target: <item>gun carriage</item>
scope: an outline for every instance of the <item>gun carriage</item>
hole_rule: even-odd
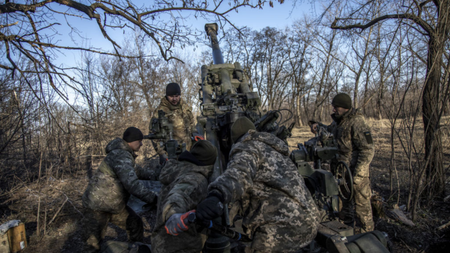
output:
[[[324,127],[319,127],[316,136],[302,144],[298,144],[298,149],[292,151],[290,157],[296,165],[300,174],[304,177],[306,185],[319,206],[327,213],[326,218],[329,220],[336,220],[339,212],[339,198],[344,201],[351,201],[353,194],[353,178],[350,170],[348,166],[345,162],[340,161],[336,163],[332,163],[333,158],[338,160],[338,147],[336,141],[331,133],[327,132]]]

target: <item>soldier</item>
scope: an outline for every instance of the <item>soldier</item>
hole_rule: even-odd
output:
[[[201,252],[204,243],[194,224],[185,224],[184,221],[187,212],[196,208],[197,204],[206,197],[208,182],[208,178],[212,172],[213,167],[217,154],[216,148],[209,142],[204,140],[200,140],[194,144],[190,151],[185,151],[178,157],[178,161],[174,159],[170,159],[163,168],[160,175],[160,180],[163,185],[160,194],[157,212],[157,216],[155,228],[152,234],[152,252]],[[182,233],[179,232],[186,231]]]
[[[352,108],[352,102],[350,96],[344,93],[339,93],[332,99],[333,113],[331,116],[334,121],[328,126],[310,120],[311,132],[316,133],[319,125],[327,128],[327,131],[331,132],[337,141],[339,150],[339,156],[337,160],[332,161],[332,166],[340,160],[348,164],[353,175],[354,199],[356,206],[356,215],[364,232],[374,231],[374,227],[371,204],[370,200],[371,196],[371,192],[369,174],[369,167],[374,155],[374,147],[370,128],[365,122],[364,117],[358,109]],[[343,207],[340,217],[346,224],[353,223],[351,202],[345,201]]]
[[[309,244],[316,237],[318,222],[318,210],[303,180],[296,167],[289,157],[289,149],[286,143],[272,134],[264,132],[256,132],[253,123],[247,118],[243,117],[236,119],[231,128],[231,138],[234,144],[230,152],[230,159],[226,171],[208,186],[208,197],[197,206],[196,214],[199,219],[212,220],[222,214],[223,204],[232,203],[233,207],[239,209],[237,213],[244,218],[242,225],[244,232],[252,237],[252,242],[245,252],[295,252]]]
[[[111,141],[106,147],[106,151],[107,155],[99,166],[90,180],[87,188],[82,197],[83,206],[86,208],[84,220],[82,221],[84,233],[84,237],[90,250],[99,250],[100,240],[104,237],[108,222],[112,222],[122,228],[127,230],[130,240],[140,243],[143,239],[143,223],[140,217],[130,208],[126,205],[131,194],[150,204],[156,204],[157,195],[144,186],[138,179],[135,169],[135,152],[139,151],[142,144],[143,135],[141,131],[134,127],[130,127],[125,130],[122,138],[117,138]],[[144,171],[140,171],[139,175],[147,179],[153,175]]]
[[[184,102],[181,98],[181,91],[180,86],[176,83],[169,83],[166,87],[166,95],[162,98],[160,104],[155,111],[153,115],[158,115],[158,110],[163,110],[170,123],[173,124],[173,139],[178,141],[179,144],[186,143],[186,149],[189,150],[191,143],[191,135],[196,132],[192,110],[189,105]],[[152,142],[156,152],[160,155],[161,163],[165,160],[167,160],[167,153],[163,149],[157,142]],[[150,125],[150,132],[151,130],[151,123]]]

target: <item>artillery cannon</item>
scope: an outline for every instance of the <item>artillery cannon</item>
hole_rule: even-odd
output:
[[[197,119],[197,131],[202,135],[206,136],[206,140],[210,141],[218,150],[219,157],[216,161],[210,182],[214,181],[226,168],[228,161],[228,156],[232,145],[230,129],[233,123],[239,118],[244,116],[250,119],[254,123],[258,130],[270,132],[276,134],[285,140],[290,134],[294,124],[287,128],[280,125],[277,121],[281,111],[271,111],[262,117],[260,109],[261,101],[256,91],[254,93],[241,65],[237,61],[233,64],[225,63],[222,56],[217,37],[218,28],[217,24],[206,24],[205,29],[206,33],[210,39],[212,50],[213,60],[213,64],[209,65],[203,65],[201,68],[201,80],[199,92],[199,99],[201,102],[201,115]],[[214,232],[206,242],[204,252],[220,252],[229,251],[229,246],[228,239]],[[222,219],[215,222],[225,226],[229,226],[229,224],[227,208],[224,208],[225,212]]]
[[[291,135],[293,123],[286,127],[282,124],[286,122],[281,120],[281,110],[270,111],[264,115],[260,112],[261,101],[257,93],[253,91],[240,63],[224,63],[217,37],[218,28],[217,24],[206,24],[205,29],[211,43],[214,64],[201,66],[201,82],[198,94],[200,102],[201,116],[197,117],[197,132],[214,145],[218,151],[218,158],[215,162],[213,172],[209,180],[213,181],[225,171],[228,160],[228,155],[232,145],[230,130],[233,123],[240,117],[244,116],[250,119],[258,130],[272,133],[284,140]],[[329,170],[323,169],[325,163],[335,157],[338,153],[337,145],[332,135],[322,129],[316,137],[307,142],[298,145],[298,150],[292,151],[291,158],[297,166],[301,175],[305,178],[306,183],[320,208],[324,210],[324,214],[316,240],[322,248],[327,248],[330,252],[349,253],[357,253],[351,247],[363,241],[369,249],[373,244],[381,250],[374,251],[359,251],[362,252],[388,252],[385,248],[386,244],[376,237],[380,236],[380,232],[353,236],[353,229],[338,222],[339,202],[339,197],[351,199],[353,194],[353,180],[348,166],[344,163],[338,163]],[[212,230],[205,244],[203,252],[230,252],[229,238]],[[228,218],[228,209],[225,205],[223,216],[213,221],[218,227],[222,226],[226,227],[230,225]],[[160,120],[160,131],[171,132],[170,126],[166,125],[163,116]],[[310,252],[317,252],[317,243],[310,246]],[[309,164],[314,162],[314,168]]]
[[[205,24],[205,30],[211,42],[213,58],[213,64],[209,65],[203,65],[201,68],[201,80],[199,92],[199,96],[201,111],[201,115],[197,119],[197,130],[199,134],[203,135],[217,148],[219,156],[214,165],[213,173],[210,178],[210,182],[214,181],[223,172],[228,161],[228,155],[232,145],[230,130],[232,124],[240,117],[245,116],[255,122],[260,116],[259,109],[261,102],[259,97],[256,92],[252,92],[247,79],[240,64],[236,62],[235,64],[224,63],[217,37],[218,28],[217,24]],[[230,245],[227,237],[213,232],[208,238],[205,244],[204,252],[229,252]],[[225,206],[225,212],[221,219],[215,220],[215,223],[226,226],[230,225],[228,218],[228,210]]]

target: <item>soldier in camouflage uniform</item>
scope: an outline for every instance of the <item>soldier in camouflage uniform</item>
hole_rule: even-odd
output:
[[[243,117],[236,120],[231,129],[231,138],[234,144],[230,152],[230,159],[225,172],[208,186],[208,197],[197,206],[197,218],[205,220],[211,220],[221,215],[223,207],[222,203],[232,203],[234,208],[239,208],[237,213],[243,217],[242,225],[245,233],[253,238],[250,247],[246,247],[246,252],[295,252],[306,246],[315,238],[319,224],[318,215],[318,210],[310,193],[306,187],[304,180],[298,172],[296,167],[289,157],[289,149],[286,143],[272,134],[264,132],[256,132],[255,127],[249,119]]]
[[[108,222],[112,222],[122,228],[127,230],[130,240],[139,242],[143,240],[143,223],[140,217],[130,208],[126,205],[131,194],[150,204],[156,204],[157,199],[156,194],[148,189],[140,182],[135,170],[135,152],[139,150],[142,145],[143,134],[138,128],[130,127],[124,133],[122,138],[117,138],[111,141],[106,147],[106,156],[90,180],[87,188],[82,197],[82,202],[85,209],[85,216],[82,222],[84,239],[90,249],[85,251],[96,250],[100,249],[100,242],[103,238],[105,234]],[[154,175],[140,170],[141,179],[150,179]]]
[[[160,175],[160,180],[163,185],[159,197],[156,223],[155,228],[152,234],[152,253],[167,252],[201,252],[203,244],[201,235],[197,232],[197,228],[195,224],[185,224],[183,214],[196,208],[197,204],[206,197],[208,182],[208,178],[212,172],[213,166],[217,156],[216,148],[209,142],[204,140],[200,140],[194,144],[190,152],[186,151],[179,156],[178,160],[170,159],[163,168]],[[186,231],[183,233],[179,232]]]
[[[325,126],[329,132],[331,132],[337,141],[339,150],[339,155],[337,161],[332,161],[332,166],[339,161],[343,161],[349,165],[354,177],[354,199],[356,207],[356,215],[360,223],[361,228],[366,232],[374,230],[374,226],[370,199],[371,197],[371,191],[369,175],[369,167],[374,155],[374,146],[370,128],[366,123],[364,117],[358,109],[352,108],[352,102],[350,96],[344,93],[339,93],[332,100],[333,112],[332,116],[333,122],[328,126],[311,121],[311,129],[314,134],[317,130],[318,125]],[[351,214],[353,209],[351,202],[347,201],[344,204],[341,217],[346,223],[353,222]]]
[[[166,96],[162,98],[160,104],[153,113],[154,117],[157,117],[159,110],[163,110],[170,123],[173,124],[173,139],[178,141],[179,144],[186,143],[186,149],[189,150],[191,145],[191,135],[196,132],[195,124],[193,115],[191,107],[187,104],[181,99],[181,91],[180,86],[176,83],[169,83],[166,88]],[[161,142],[152,141],[156,152],[163,157],[167,155]],[[150,123],[150,132],[152,127]]]

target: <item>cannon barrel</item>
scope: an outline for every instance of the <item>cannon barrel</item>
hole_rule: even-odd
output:
[[[205,30],[208,36],[210,37],[213,54],[213,63],[216,64],[223,64],[224,62],[221,50],[220,51],[219,43],[217,38],[218,26],[216,23],[207,23],[209,24],[205,24]]]

